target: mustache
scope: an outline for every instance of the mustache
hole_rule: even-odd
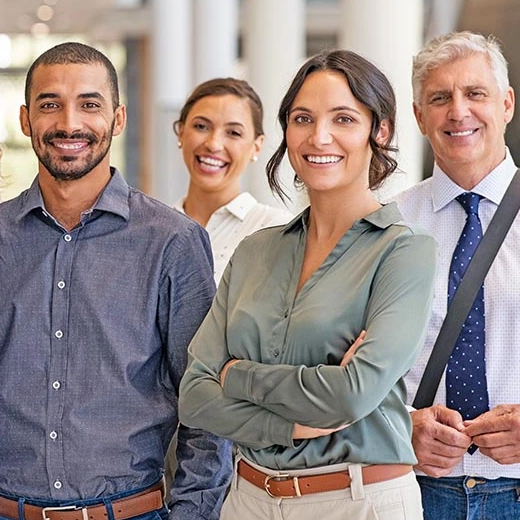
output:
[[[52,140],[56,139],[77,140],[85,140],[89,142],[89,144],[94,144],[98,142],[98,139],[95,134],[90,133],[86,132],[75,132],[70,134],[64,131],[54,131],[45,133],[42,138],[43,142],[47,144],[51,144]]]

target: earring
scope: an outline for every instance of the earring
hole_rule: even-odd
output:
[[[257,162],[258,160],[258,156],[254,155],[256,156],[253,156],[251,160],[253,161],[251,162]]]
[[[182,148],[182,143],[183,142],[179,141],[177,142],[178,148]]]

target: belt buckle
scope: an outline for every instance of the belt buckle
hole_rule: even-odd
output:
[[[293,484],[297,495],[283,495],[281,496],[273,494],[270,488],[270,484],[271,480],[279,480],[283,479],[287,480],[291,478],[289,474],[276,474],[274,475],[267,475],[264,480],[264,488],[268,495],[272,498],[288,499],[302,496],[299,485],[298,478],[297,476],[292,477]]]
[[[74,511],[81,510],[83,520],[88,520],[88,516],[87,509],[86,507],[81,507],[81,508],[74,505],[70,505],[72,506],[52,507],[46,507],[42,509],[42,514],[43,520],[51,520],[50,518],[46,516],[46,513],[50,511]]]

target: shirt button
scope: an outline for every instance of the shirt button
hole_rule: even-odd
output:
[[[61,481],[57,480],[53,483],[55,489],[61,489],[62,485]]]
[[[53,440],[55,440],[57,437],[57,432],[53,431],[51,433],[50,431],[49,437]]]
[[[274,357],[278,357],[280,353],[279,349],[274,349],[273,351],[273,355]]]
[[[63,237],[66,242],[70,242],[72,239],[72,238],[69,234],[65,234],[67,235],[63,235],[65,236]]]
[[[58,390],[61,386],[60,382],[58,381],[54,381],[52,384],[53,389]]]
[[[61,339],[63,336],[63,332],[61,330],[57,330],[55,333],[55,337],[59,339]]]
[[[477,483],[477,481],[475,479],[471,478],[467,480],[466,486],[470,489],[471,489],[475,487]]]
[[[64,287],[66,286],[65,281],[61,280],[57,283],[57,287],[60,289],[66,288]]]

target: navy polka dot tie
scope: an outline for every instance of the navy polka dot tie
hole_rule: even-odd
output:
[[[459,411],[464,419],[471,419],[481,414],[489,409],[485,363],[485,324],[484,301],[484,286],[481,286],[459,336],[447,365],[446,376],[446,398],[448,407]],[[482,196],[472,193],[464,193],[456,198],[465,210],[467,214],[466,222],[453,254],[449,275],[448,302],[448,307],[482,237],[482,228],[478,213],[478,206]],[[469,450],[473,454],[474,447]]]

